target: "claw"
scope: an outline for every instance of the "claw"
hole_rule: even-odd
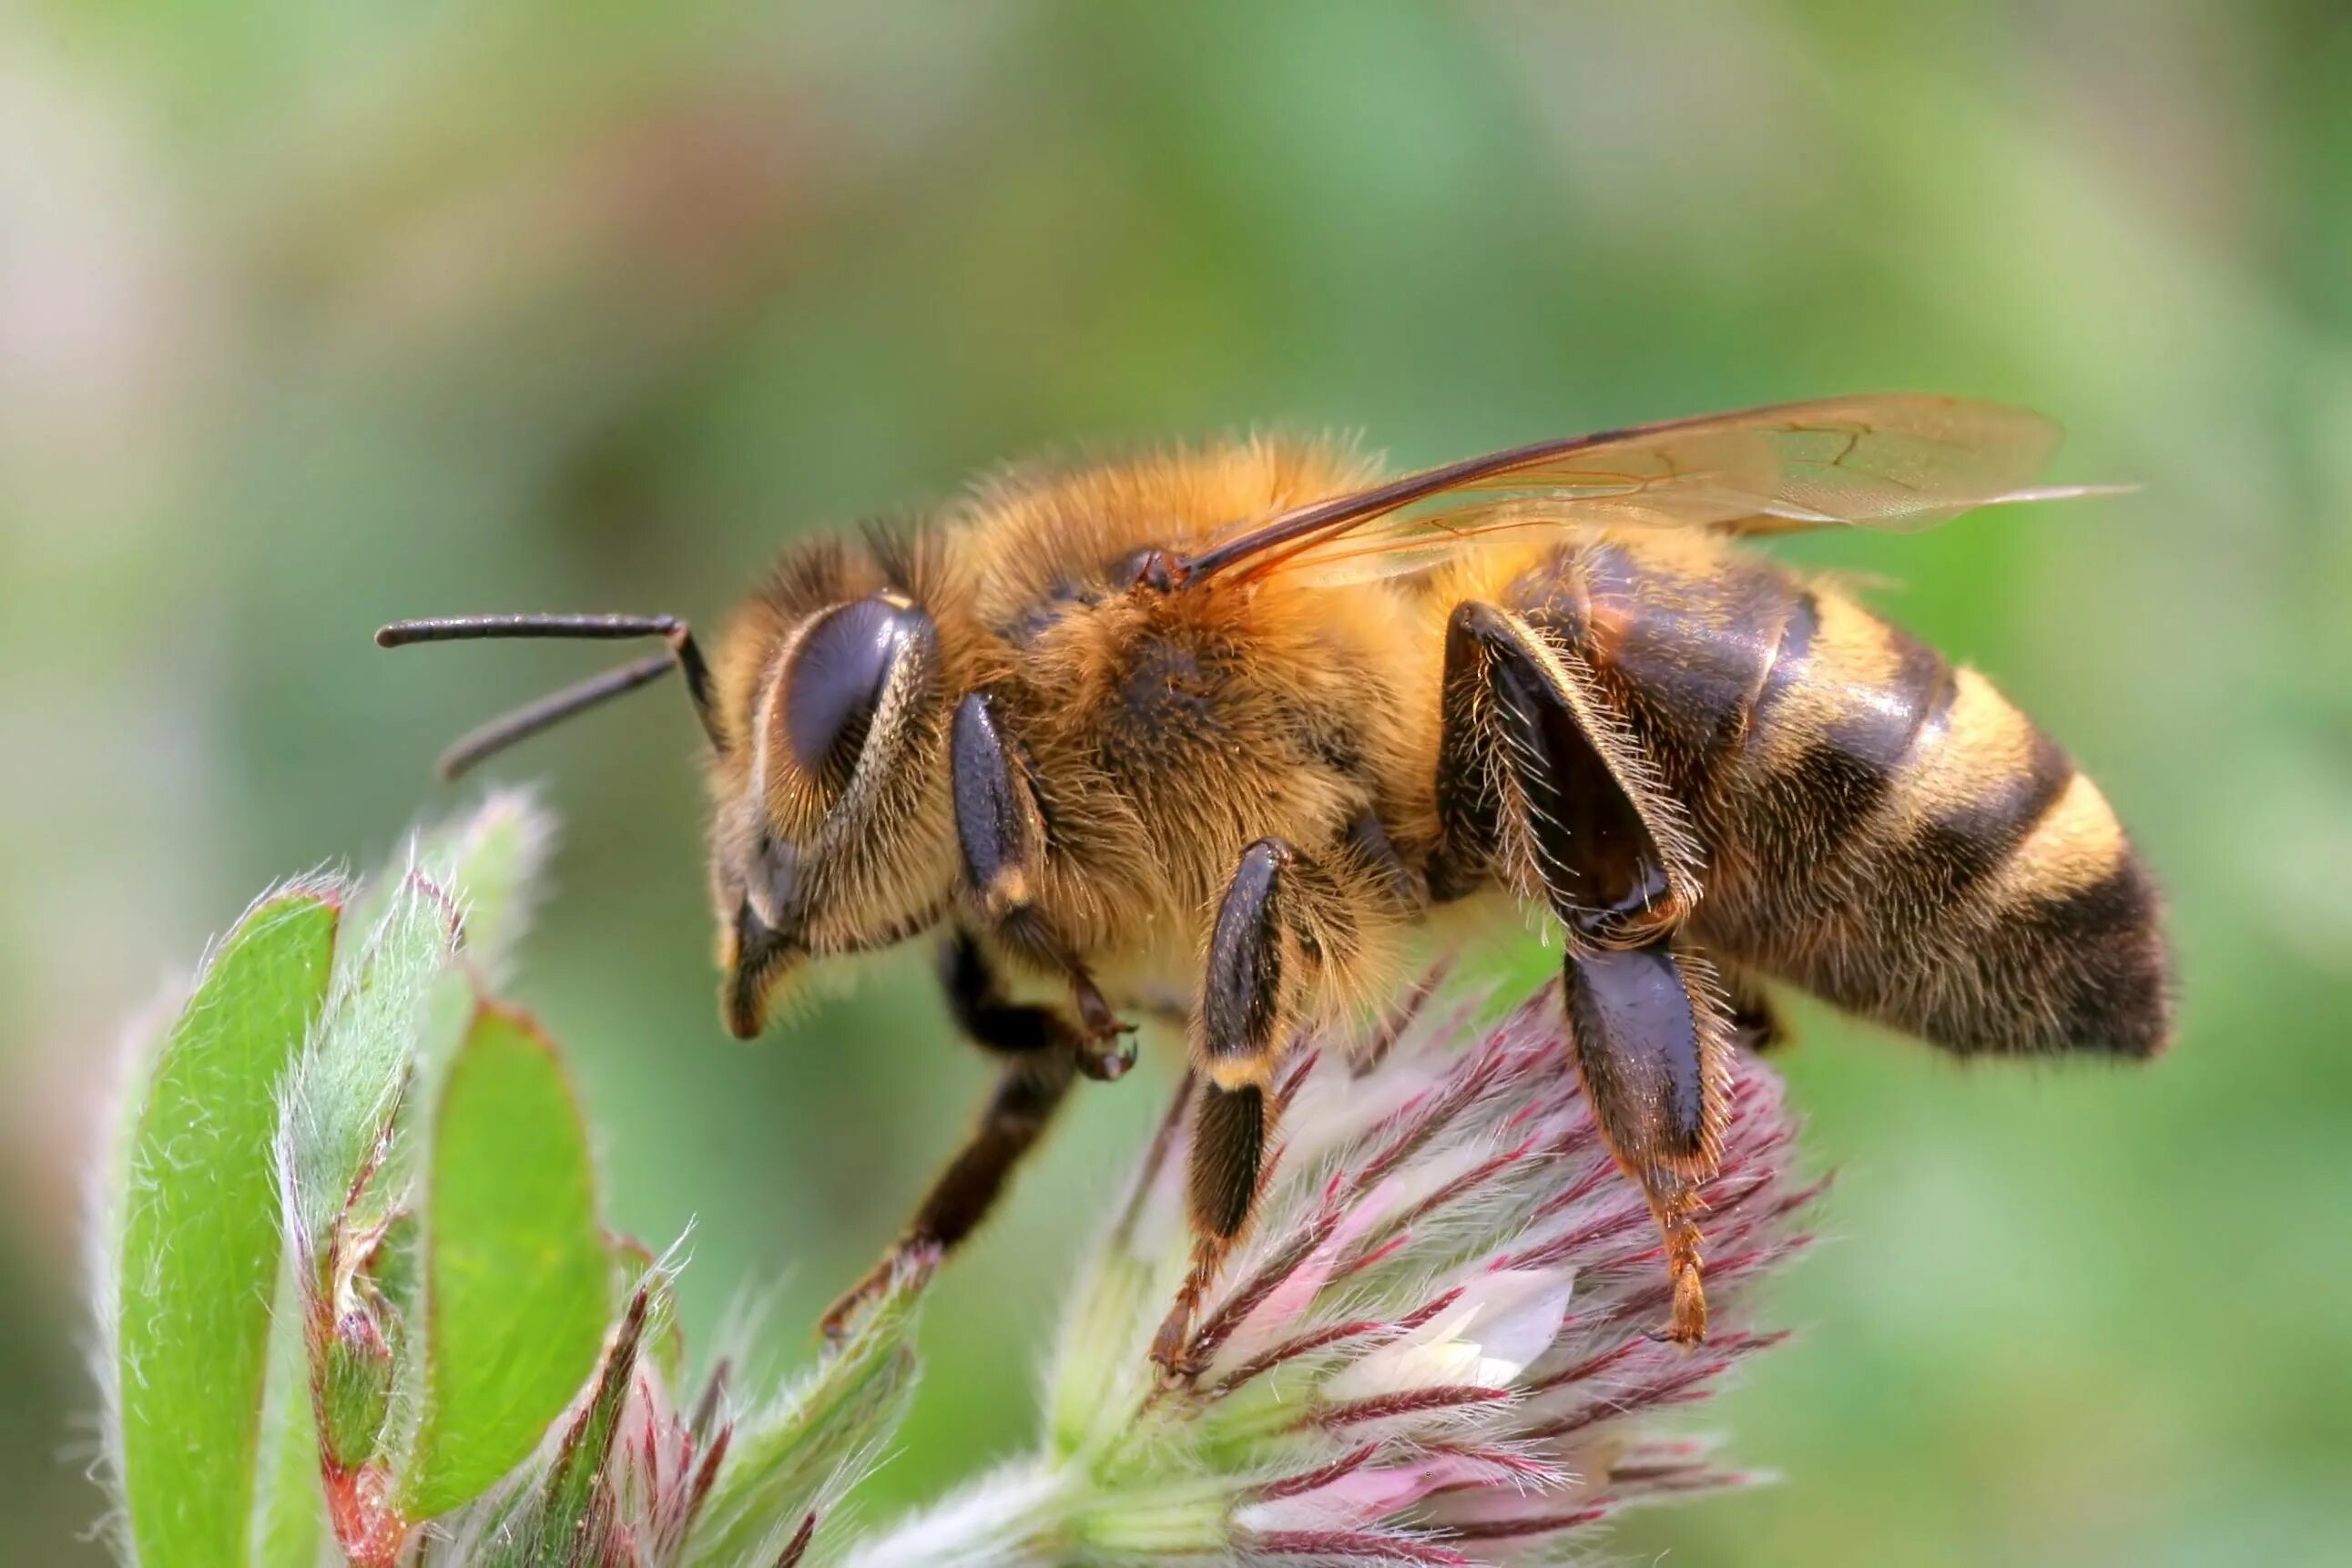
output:
[[[883,1270],[878,1269],[835,1300],[819,1321],[818,1331],[827,1345],[838,1346],[849,1337],[851,1322],[880,1289],[877,1276],[887,1277]]]
[[[1087,1079],[1105,1082],[1115,1081],[1125,1075],[1135,1064],[1139,1054],[1132,1026],[1122,1026],[1108,1039],[1097,1038],[1079,1050],[1077,1068]]]
[[[1191,1331],[1193,1304],[1189,1296],[1181,1296],[1155,1334],[1148,1357],[1159,1370],[1163,1384],[1179,1385],[1193,1382],[1202,1368],[1185,1351]]]
[[[1149,1354],[1166,1385],[1190,1384],[1203,1371],[1204,1362],[1194,1353],[1192,1337],[1194,1319],[1223,1260],[1224,1243],[1203,1237],[1196,1241],[1193,1264],[1178,1290],[1171,1310],[1156,1331]]]
[[[1082,970],[1074,971],[1073,992],[1085,1037],[1077,1056],[1078,1069],[1091,1080],[1109,1082],[1125,1076],[1137,1060],[1136,1027],[1118,1019],[1090,977]]]
[[[837,1346],[850,1337],[852,1324],[866,1306],[885,1293],[904,1268],[913,1266],[927,1268],[937,1262],[936,1244],[908,1238],[892,1247],[856,1284],[838,1297],[819,1321],[818,1331],[827,1346]]]
[[[1670,1320],[1662,1337],[1679,1345],[1686,1352],[1695,1348],[1706,1338],[1708,1324],[1708,1310],[1699,1268],[1695,1265],[1685,1269],[1677,1269],[1674,1278],[1674,1296]]]

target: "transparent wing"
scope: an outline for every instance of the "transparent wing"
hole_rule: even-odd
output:
[[[1318,581],[1343,581],[1417,570],[1469,547],[1565,528],[1706,527],[1749,534],[1831,525],[1921,528],[1979,506],[2105,492],[2104,487],[2037,487],[2033,482],[2056,449],[2061,435],[2054,423],[2027,411],[1983,402],[1914,395],[1880,395],[1785,405],[1535,444],[1434,468],[1246,526],[1187,563],[1187,581],[1295,570]]]

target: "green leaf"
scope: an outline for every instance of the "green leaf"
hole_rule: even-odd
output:
[[[305,1256],[323,1267],[340,1233],[364,1240],[405,1194],[410,1153],[395,1125],[405,1094],[419,1088],[429,1094],[471,1016],[477,984],[505,967],[527,921],[530,888],[553,832],[547,817],[520,792],[501,792],[468,816],[412,835],[403,857],[354,900],[368,940],[341,961],[325,1024],[306,1057],[288,1103],[282,1154],[295,1232]],[[470,961],[470,975],[457,964],[461,952]]]
[[[112,1313],[118,1398],[112,1440],[130,1540],[143,1568],[247,1563],[261,1452],[272,1300],[280,1275],[279,1204],[269,1157],[282,1079],[326,1002],[343,890],[331,882],[291,886],[257,902],[213,957],[145,1076],[127,1148]]]
[[[684,1561],[693,1568],[717,1568],[751,1561],[772,1562],[810,1513],[822,1511],[856,1479],[903,1417],[914,1392],[918,1368],[909,1338],[931,1259],[911,1259],[902,1266],[889,1286],[852,1324],[849,1334],[798,1388],[736,1425],[725,1463],[690,1535]]]
[[[334,1284],[325,1272],[356,1261],[345,1256],[348,1231],[360,1229],[346,1211],[365,1205],[373,1222],[382,1223],[397,1191],[399,1173],[383,1170],[392,1152],[394,1121],[419,1052],[436,1018],[467,1004],[466,987],[443,984],[452,975],[457,938],[456,900],[438,884],[412,870],[393,891],[360,956],[342,967],[325,1018],[293,1081],[279,1137],[290,1233],[310,1273],[305,1286],[324,1298]]]
[[[528,1456],[594,1369],[612,1312],[610,1257],[597,1220],[589,1140],[572,1093],[551,1047],[524,1019],[485,1005],[449,1066],[434,1121],[426,1179],[425,1254],[426,1316],[417,1426],[400,1472],[404,1511],[411,1518],[431,1517],[479,1495]]]
[[[463,948],[470,965],[488,989],[505,984],[534,907],[537,881],[555,837],[554,821],[526,789],[494,790],[473,810],[411,831],[387,868],[370,879],[352,902],[349,924],[352,930],[373,930],[391,907],[393,897],[413,873],[450,892],[450,909],[459,922]]]
[[[268,1380],[257,1480],[257,1495],[250,1561],[255,1568],[307,1568],[318,1563],[328,1531],[302,1328],[299,1289],[289,1258],[281,1267],[268,1352]]]
[[[419,1082],[451,1054],[475,1005],[469,979],[457,963],[457,901],[441,884],[412,868],[393,885],[362,899],[380,910],[363,943],[350,943],[340,956],[329,1005],[285,1096],[278,1143],[283,1212],[299,1284],[321,1476],[341,1543],[355,1556],[396,1545],[413,1523],[389,1508],[383,1452],[391,1435],[408,1426],[395,1402],[398,1365],[417,1304],[388,1295],[376,1275],[415,1231],[403,1214],[413,1199],[415,1140],[404,1131],[402,1108]]]
[[[533,889],[553,836],[551,821],[525,791],[508,790],[492,793],[471,816],[418,836],[413,853],[414,861],[429,878],[456,891],[460,908],[465,955],[488,986],[502,985],[509,977],[517,947],[529,924]]]

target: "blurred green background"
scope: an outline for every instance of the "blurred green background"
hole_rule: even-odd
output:
[[[1775,1289],[1774,1313],[1805,1333],[1706,1415],[1785,1484],[1630,1524],[1624,1548],[1687,1563],[2336,1563],[2352,1548],[2352,12],[2313,4],[1265,5],[13,5],[0,19],[0,1562],[90,1562],[92,1396],[78,1361],[79,1192],[122,1023],[273,875],[382,853],[435,796],[428,762],[461,727],[598,662],[566,646],[375,652],[366,634],[395,615],[504,608],[671,610],[713,622],[780,544],[805,531],[936,500],[1001,458],[1265,424],[1358,427],[1408,463],[1633,419],[1883,386],[1992,395],[2057,412],[2074,433],[2060,478],[2142,481],[2134,498],[1989,513],[1926,536],[1803,540],[1802,557],[1891,579],[1881,605],[1999,679],[2095,769],[2169,885],[2186,987],[2182,1041],[2152,1070],[1971,1069],[1815,1014],[1788,1064],[1817,1164],[1841,1170],[1820,1253]],[[739,1289],[782,1277],[786,1319],[809,1318],[890,1233],[984,1086],[907,953],[748,1048],[716,1023],[691,721],[674,694],[637,700],[511,757],[507,776],[542,779],[568,832],[523,990],[578,1058],[623,1224],[658,1245],[695,1221],[688,1317],[706,1335]],[[933,1491],[1023,1441],[1053,1289],[1157,1104],[1160,1079],[1088,1093],[1004,1215],[939,1287],[925,1330],[929,1381],[872,1508]]]

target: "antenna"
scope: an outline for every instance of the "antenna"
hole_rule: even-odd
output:
[[[443,753],[436,767],[441,778],[451,781],[488,757],[572,716],[655,680],[675,668],[684,675],[690,701],[713,752],[722,753],[728,749],[711,705],[708,669],[687,622],[669,616],[587,615],[489,615],[408,620],[386,625],[374,635],[377,645],[388,648],[434,642],[500,638],[558,638],[613,640],[654,637],[667,642],[668,652],[645,658],[593,677],[506,713],[467,732]]]

